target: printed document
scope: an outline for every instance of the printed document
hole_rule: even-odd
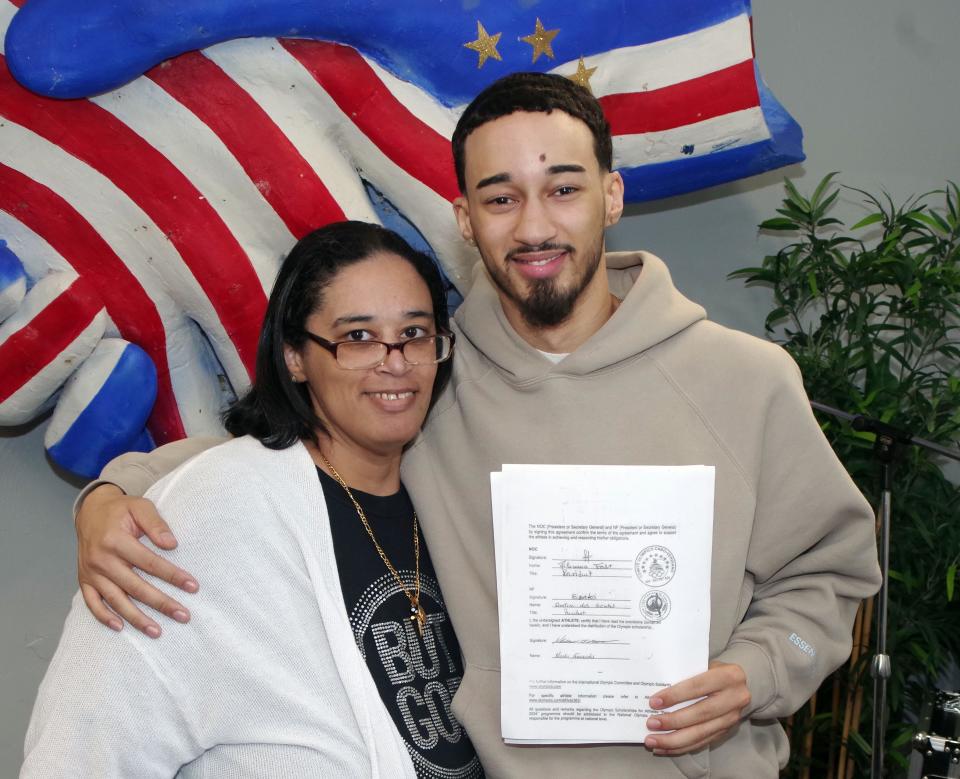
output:
[[[713,466],[629,466],[507,465],[491,475],[499,609],[501,664],[501,722],[503,739],[510,744],[641,743],[648,733],[644,721],[655,713],[647,703],[652,693],[707,670],[714,489]]]

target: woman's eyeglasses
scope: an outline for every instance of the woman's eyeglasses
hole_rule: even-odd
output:
[[[333,342],[309,332],[303,331],[308,338],[334,355],[340,367],[350,370],[358,370],[375,368],[383,364],[393,349],[399,350],[407,364],[414,366],[436,364],[449,359],[452,353],[454,341],[454,334],[441,334],[416,337],[402,342],[392,343],[372,340],[356,341],[352,340]]]

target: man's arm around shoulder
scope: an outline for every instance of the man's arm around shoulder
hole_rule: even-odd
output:
[[[151,502],[140,497],[158,480],[195,455],[224,441],[218,437],[196,437],[168,444],[149,453],[131,453],[118,457],[106,466],[98,481],[91,483],[79,496],[74,506],[75,522],[78,539],[78,578],[85,603],[99,621],[114,630],[121,630],[124,619],[149,636],[156,638],[161,634],[160,626],[133,604],[132,598],[180,622],[189,621],[189,611],[181,604],[142,579],[134,569],[144,571],[188,592],[196,592],[199,587],[195,578],[146,547],[139,539],[145,535],[159,548],[168,550],[176,547],[177,541],[171,529],[159,515]]]

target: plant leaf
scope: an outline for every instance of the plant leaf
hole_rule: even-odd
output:
[[[763,230],[790,231],[797,230],[801,227],[793,220],[786,217],[778,217],[766,220],[759,225],[759,229]]]
[[[860,229],[866,226],[882,221],[885,215],[881,213],[872,213],[855,224],[849,229],[854,230]]]
[[[890,744],[891,748],[895,750],[912,740],[913,736],[913,730],[908,728],[901,732]]]
[[[850,731],[849,738],[864,754],[868,756],[872,755],[873,750],[869,743],[858,733],[854,731]]]
[[[766,336],[784,346],[800,368],[808,395],[831,405],[885,421],[953,448],[960,442],[960,190],[956,184],[897,203],[887,194],[858,190],[866,205],[862,219],[851,229],[842,219],[826,216],[826,209],[836,206],[835,188],[853,190],[830,177],[820,180],[812,197],[807,201],[792,182],[784,182],[785,198],[772,209],[770,229],[781,228],[782,246],[754,268],[741,269],[740,279],[768,281],[771,297]],[[896,542],[891,548],[889,646],[893,669],[888,688],[891,720],[886,742],[899,745],[888,752],[886,767],[891,776],[903,775],[904,750],[913,734],[906,717],[949,664],[960,658],[960,586],[960,486],[945,477],[939,457],[917,447],[905,448],[893,475],[897,517]],[[794,752],[784,777],[823,776],[842,736],[830,704],[837,691],[860,685],[869,669],[869,652],[820,687],[815,707],[803,707],[790,719],[789,730]],[[823,431],[851,476],[872,503],[878,503],[874,433],[854,431],[849,424],[820,418]],[[869,733],[861,716],[846,744],[859,773],[869,761]],[[802,748],[810,733],[815,740],[812,754]]]
[[[823,216],[837,198],[839,194],[839,190],[836,190],[821,203],[819,205],[815,205],[813,212],[813,219],[818,220]]]
[[[949,228],[943,221],[942,219],[938,220],[935,216],[921,212],[915,212],[910,215],[912,219],[919,221],[939,232],[948,232]]]
[[[839,175],[839,171],[834,171],[825,175],[818,184],[811,198],[811,204],[815,207],[819,202],[825,190],[830,184],[835,176]]]

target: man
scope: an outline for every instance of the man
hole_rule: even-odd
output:
[[[610,132],[599,105],[585,90],[558,76],[516,73],[491,85],[466,108],[452,140],[461,194],[453,206],[463,237],[476,245],[484,262],[458,315],[454,377],[404,461],[403,478],[414,499],[464,656],[465,674],[453,704],[491,777],[775,777],[787,756],[787,741],[775,718],[792,713],[848,655],[856,603],[879,586],[872,513],[834,456],[812,416],[796,368],[780,348],[707,322],[703,310],[677,293],[661,260],[647,253],[605,254],[603,231],[619,219],[623,206],[623,181],[612,168]],[[499,724],[499,653],[489,474],[506,463],[707,464],[716,466],[709,671],[651,696],[652,708],[686,707],[650,718],[647,750],[636,746],[513,748],[502,743]],[[87,499],[78,518],[82,588],[88,604],[103,622],[119,621],[102,603],[156,636],[160,627],[137,611],[120,589],[182,621],[187,611],[128,570],[131,564],[190,590],[197,586],[189,576],[134,541],[143,531],[165,549],[175,542],[150,507],[104,486]],[[109,466],[103,477],[133,495],[177,460],[162,453]]]

